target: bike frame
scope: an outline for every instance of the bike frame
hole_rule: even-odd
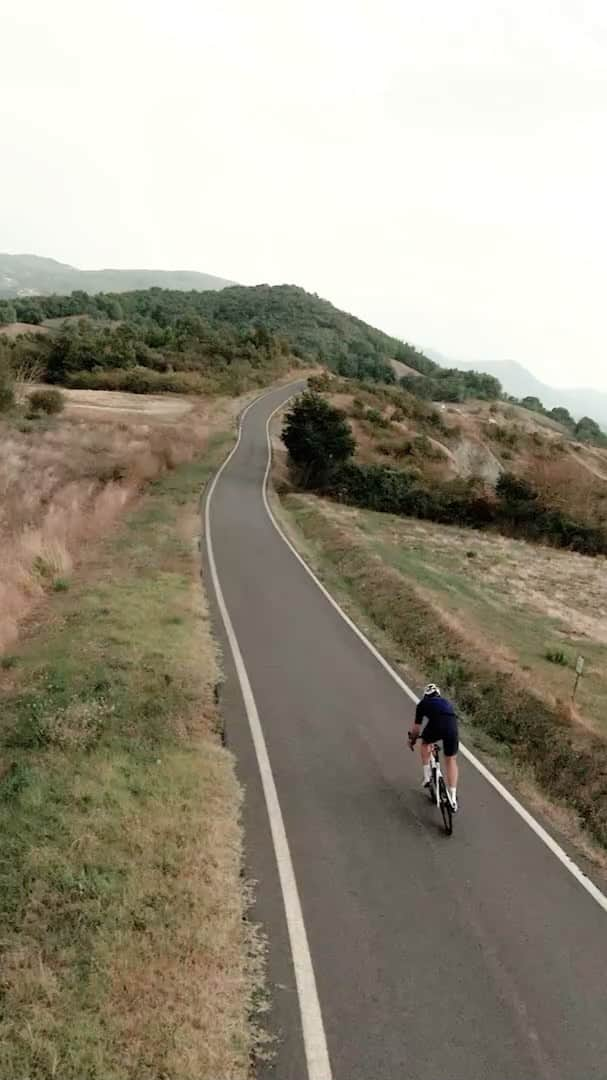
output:
[[[452,835],[453,822],[453,814],[440,764],[440,758],[438,746],[434,744],[431,751],[431,799],[441,813],[446,833],[450,836]]]
[[[433,744],[431,754],[431,762],[432,778],[431,780],[433,796],[433,801],[438,808],[440,808],[440,780],[442,776],[438,747]]]

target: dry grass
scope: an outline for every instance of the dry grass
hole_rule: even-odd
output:
[[[256,396],[257,389],[239,397],[196,398],[179,396],[139,395],[108,391],[62,390],[68,404],[60,418],[35,420],[0,419],[0,543],[3,555],[0,570],[0,655],[13,645],[25,618],[55,588],[65,588],[74,566],[87,556],[91,543],[114,526],[127,507],[131,507],[149,482],[181,464],[190,462],[204,450],[212,432],[231,426],[242,407]],[[21,397],[34,387],[37,374],[35,366],[20,370],[18,388]],[[277,385],[312,374],[317,369],[296,369],[277,381]]]
[[[100,408],[84,416],[79,413],[82,403],[79,399],[58,420],[33,422],[0,422],[0,543],[4,552],[0,572],[0,653],[15,641],[21,623],[58,580],[65,581],[94,539],[105,534],[150,481],[201,452],[218,417],[229,412],[228,403],[199,403],[195,408],[187,401],[188,423],[177,422],[173,412],[158,412],[155,399],[139,401],[137,413],[116,415],[107,410],[130,408],[122,394],[114,404],[111,394],[101,394]],[[181,401],[169,403],[177,409]]]
[[[386,402],[381,390],[366,385],[362,390],[344,380],[335,380],[324,394],[332,404],[346,412],[357,443],[356,458],[362,463],[376,463],[420,471],[429,481],[479,477],[492,488],[503,471],[511,471],[528,478],[550,504],[593,524],[607,525],[607,451],[575,442],[563,427],[551,419],[516,406],[477,401],[438,408],[444,428],[442,434],[432,430],[413,414],[395,419],[395,406]],[[389,424],[388,429],[376,426],[362,418],[354,405],[356,396],[366,407],[376,409]],[[426,442],[417,443],[413,454],[400,452],[403,446],[423,434]]]
[[[0,866],[1,967],[0,984],[0,1077],[4,1080],[81,1080],[85,1077],[112,1080],[246,1080],[257,1036],[251,1026],[263,959],[259,941],[245,919],[247,898],[241,883],[240,793],[229,754],[221,745],[213,690],[220,675],[195,553],[200,487],[229,444],[230,435],[212,441],[206,457],[166,474],[107,542],[96,545],[95,562],[76,575],[69,593],[52,597],[50,625],[24,639],[11,667],[0,671],[0,822],[3,856]]]
[[[605,713],[607,705],[607,601],[606,560],[534,545],[494,534],[348,509],[329,503],[323,505],[323,513],[338,525],[345,525],[369,545],[370,550],[411,580],[427,602],[476,654],[525,685],[535,685],[566,719],[606,734]],[[587,665],[574,710],[570,702],[574,676],[573,669],[578,652],[586,655]],[[550,649],[563,650],[567,662],[564,666],[550,663],[545,656]]]
[[[607,457],[602,457],[598,450],[594,455],[588,447],[580,451],[551,456],[536,456],[525,463],[521,471],[538,489],[550,504],[583,520],[602,526],[607,525]]]

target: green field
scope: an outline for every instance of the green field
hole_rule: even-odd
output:
[[[575,698],[580,721],[607,735],[607,582],[604,576],[605,560],[588,558],[489,534],[324,504],[322,512],[366,541],[370,552],[402,574],[447,616],[475,651],[525,683],[532,684],[555,701],[569,702],[574,688],[576,657],[583,655],[587,664]],[[297,519],[306,514],[307,498],[296,496],[291,501]]]

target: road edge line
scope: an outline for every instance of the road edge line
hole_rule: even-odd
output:
[[[540,823],[467,747],[460,743],[460,752],[512,808],[603,910],[607,913],[607,897],[582,870]],[[265,508],[272,524],[284,542],[329,602],[354,633],[412,702],[417,704],[420,699],[336,601],[289,539],[277,521],[270,505],[267,492],[272,461],[272,451],[270,431],[270,424],[273,418],[288,402],[288,398],[273,410],[266,422],[266,436],[268,456],[262,487],[262,496]]]
[[[326,1038],[310,950],[285,827],[260,718],[242,655],[222,591],[214,555],[211,531],[210,508],[213,494],[221,475],[240,446],[244,420],[250,409],[267,394],[263,394],[248,405],[240,416],[236,443],[216,473],[207,494],[204,510],[204,525],[207,556],[215,595],[236,669],[254,747],[266,805],[281,888],[296,982],[308,1076],[308,1080],[332,1080],[332,1075]]]

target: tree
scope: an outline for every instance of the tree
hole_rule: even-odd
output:
[[[9,324],[13,323],[17,321],[17,314],[14,305],[9,301],[0,301],[0,325]]]
[[[521,404],[523,407],[531,411],[540,412],[544,412],[544,407],[540,399],[536,396],[527,396],[522,399]]]
[[[596,442],[601,442],[605,440],[605,436],[597,422],[590,417],[584,416],[580,420],[575,426],[574,431],[575,436],[581,441]]]
[[[574,427],[575,422],[568,410],[564,407],[556,407],[551,409],[549,415],[556,421],[569,428]]]
[[[297,399],[286,417],[282,433],[282,439],[288,451],[291,462],[297,471],[299,480],[303,487],[313,489],[325,486],[336,468],[344,463],[353,455],[356,445],[350,428],[342,412],[332,406],[316,393],[306,392]]]
[[[498,479],[496,486],[496,493],[499,499],[506,503],[531,503],[537,500],[537,492],[527,480],[512,473],[507,472],[503,472]]]
[[[22,304],[19,310],[19,317],[22,322],[28,323],[33,325],[37,325],[41,323],[43,317],[34,299],[33,301]]]
[[[453,368],[447,369],[436,368],[431,374],[413,375],[404,375],[399,382],[409,392],[425,400],[456,402],[463,402],[469,399],[498,400],[502,397],[502,388],[499,380],[487,374]]]

